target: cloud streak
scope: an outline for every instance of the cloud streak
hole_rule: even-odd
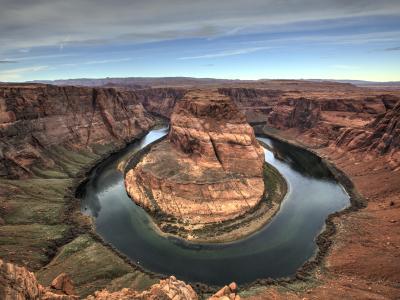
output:
[[[380,15],[400,15],[400,4],[398,0],[384,0],[380,1],[364,0],[354,0],[350,1],[340,0],[323,1],[319,0],[305,0],[300,2],[295,0],[277,1],[251,0],[243,6],[243,0],[222,0],[218,1],[206,0],[201,1],[163,0],[130,1],[126,0],[107,1],[103,0],[69,0],[39,0],[35,1],[15,0],[2,0],[0,15],[0,50],[15,49],[31,49],[36,47],[53,46],[61,50],[70,45],[86,45],[116,43],[137,43],[184,38],[212,37],[265,30],[272,26],[281,26],[298,22],[307,22],[350,17]]]
[[[6,70],[0,71],[0,80],[2,81],[6,81],[17,80],[23,77],[25,74],[44,70],[48,68],[47,66],[29,66],[31,67],[26,67],[10,69]]]
[[[195,56],[190,56],[178,58],[181,60],[202,59],[217,58],[232,56],[247,54],[256,52],[264,50],[271,49],[271,47],[254,47],[252,48],[236,49],[232,50],[228,50],[215,53],[212,53]]]
[[[69,63],[58,65],[60,67],[73,67],[83,65],[91,65],[106,64],[113,63],[126,62],[131,61],[131,58],[118,58],[114,59],[110,59],[98,60],[94,60],[77,63]]]
[[[398,47],[393,47],[384,49],[384,51],[400,51],[400,46]]]
[[[97,60],[90,61],[83,63],[88,65],[101,64],[106,64],[111,63],[124,62],[129,61],[132,59],[130,58],[121,58],[117,59],[113,59]]]

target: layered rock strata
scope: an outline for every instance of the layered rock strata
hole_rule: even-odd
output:
[[[257,205],[263,196],[264,190],[263,172],[264,156],[263,150],[255,138],[253,130],[246,121],[244,116],[229,98],[214,91],[190,91],[175,107],[171,119],[171,127],[167,139],[154,146],[136,167],[127,172],[125,182],[128,193],[136,203],[153,212],[158,212],[175,217],[181,222],[189,224],[204,224],[225,221],[242,215]]]
[[[0,176],[11,178],[28,177],[32,175],[33,167],[49,168],[55,165],[54,158],[49,155],[49,150],[60,145],[77,151],[81,149],[93,149],[105,144],[122,145],[148,130],[154,123],[153,119],[147,114],[140,101],[138,96],[133,92],[112,89],[76,87],[59,87],[48,85],[5,85],[0,87]]]

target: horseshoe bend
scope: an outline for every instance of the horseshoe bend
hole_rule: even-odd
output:
[[[157,211],[163,214],[173,216],[180,223],[193,226],[199,226],[212,223],[217,223],[230,220],[240,216],[251,210],[262,200],[264,193],[263,167],[265,162],[263,149],[256,139],[252,128],[247,122],[245,117],[228,97],[220,94],[216,91],[190,91],[177,103],[172,114],[170,128],[167,138],[153,147],[134,168],[127,172],[125,181],[128,193],[134,201],[151,212]]]
[[[233,280],[238,281],[241,297],[248,298],[269,295],[278,299],[309,297],[332,299],[349,294],[357,300],[383,295],[388,298],[398,294],[398,257],[397,253],[399,176],[399,128],[400,94],[398,90],[364,88],[342,83],[319,83],[303,81],[266,81],[254,83],[214,84],[218,90],[199,83],[197,88],[169,87],[80,87],[37,84],[2,84],[0,88],[0,202],[0,258],[0,298],[15,299],[17,295],[31,295],[31,299],[50,299],[49,293],[56,292],[66,299],[89,296],[97,290],[108,289],[90,297],[117,299],[125,297],[150,297],[161,293],[172,299],[176,293],[195,300],[197,296],[187,283],[197,281],[223,286]],[[280,283],[279,278],[295,274],[299,269],[304,288],[298,289],[298,281]],[[238,287],[223,287],[216,297],[232,296]],[[277,278],[276,285],[290,287],[290,292],[278,290],[269,284],[268,277]],[[200,295],[216,291],[190,283]],[[177,276],[160,282],[155,273]],[[350,204],[344,186],[351,197],[351,205],[344,215],[341,211]],[[260,289],[246,284],[259,279]],[[168,119],[169,129],[165,131],[166,122],[159,119],[160,114]],[[338,181],[332,179],[332,169]],[[143,295],[139,289],[148,289]]]

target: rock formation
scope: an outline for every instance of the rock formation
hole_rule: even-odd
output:
[[[126,288],[116,292],[110,292],[106,290],[100,291],[95,292],[94,295],[87,297],[87,300],[109,300],[113,299],[126,300],[134,299],[143,300],[171,299],[178,300],[196,300],[200,298],[198,296],[191,286],[186,284],[182,281],[178,280],[173,276],[172,276],[164,280],[160,280],[160,282],[151,286],[148,290],[141,292]]]
[[[62,274],[55,279],[54,282],[57,286],[45,287],[39,284],[34,274],[30,272],[25,268],[9,263],[7,263],[0,259],[0,299],[7,300],[23,300],[27,299],[36,300],[75,300],[80,298],[74,294],[73,284],[71,280],[66,274]]]
[[[229,98],[213,91],[190,91],[175,107],[171,119],[171,128],[167,139],[152,147],[150,151],[135,168],[128,171],[126,175],[126,183],[127,191],[135,202],[151,211],[173,216],[179,220],[191,224],[201,224],[219,222],[231,219],[244,214],[259,203],[264,192],[263,172],[264,156],[263,150],[255,138],[253,130],[247,123],[244,117]]]
[[[63,273],[56,277],[53,281],[50,287],[44,287],[37,281],[36,276],[25,268],[15,265],[11,263],[7,263],[0,259],[0,299],[5,300],[23,300],[27,299],[34,300],[76,300],[81,298],[75,295],[73,283],[67,274]],[[199,297],[192,287],[184,282],[176,279],[175,275],[159,281],[159,283],[154,284],[148,289],[144,291],[139,291],[127,288],[112,292],[105,290],[97,291],[92,295],[86,296],[86,300],[148,300],[156,300],[160,299],[171,300],[198,300]],[[228,285],[223,287],[209,298],[211,300],[239,300],[238,289],[237,284],[233,282]]]
[[[148,130],[154,122],[144,109],[135,92],[119,91],[111,89],[75,87],[59,87],[47,85],[5,85],[0,87],[0,176],[15,178],[32,176],[32,166],[50,167],[54,165],[54,161],[47,152],[53,147],[62,145],[77,150],[106,144],[121,145]]]
[[[146,110],[154,114],[169,118],[176,103],[178,101],[183,97],[186,92],[186,89],[176,88],[151,88],[147,89],[134,90],[138,99],[143,105]]]
[[[396,105],[376,117],[377,118],[363,128],[351,128],[342,130],[342,134],[337,139],[335,144],[339,147],[346,148],[349,150],[355,150],[360,152],[375,153],[379,155],[388,155],[389,161],[394,167],[398,167],[400,163],[400,102],[399,100]]]
[[[52,172],[42,177],[34,169],[39,166],[46,170],[53,169],[59,157],[53,155],[53,147],[69,147],[69,154],[88,152],[99,153],[97,159],[104,156],[96,146],[108,144],[116,146],[143,134],[153,122],[145,110],[170,117],[174,106],[184,93],[175,88],[161,89],[143,89],[131,91],[126,87],[119,89],[75,87],[59,87],[40,84],[1,84],[0,88],[0,251],[2,257],[26,266],[31,270],[48,272],[46,284],[50,286],[54,275],[71,268],[75,275],[76,291],[83,296],[82,290],[108,288],[110,294],[128,284],[120,284],[116,290],[111,283],[135,272],[135,287],[149,280],[136,277],[141,272],[120,267],[123,262],[116,263],[115,256],[110,249],[106,255],[91,255],[93,250],[103,249],[98,242],[90,241],[84,249],[74,246],[82,235],[70,242],[66,238],[70,234],[59,225],[71,220],[70,213],[64,218],[63,211],[73,199],[62,197],[70,185],[70,178],[61,185]],[[398,264],[399,224],[400,167],[391,168],[394,162],[399,162],[398,129],[399,110],[394,109],[400,98],[400,90],[390,89],[357,88],[347,85],[321,83],[317,84],[303,81],[272,81],[268,83],[260,81],[239,86],[224,84],[223,93],[231,97],[241,112],[245,114],[248,122],[263,122],[267,133],[275,132],[284,138],[292,138],[329,159],[350,176],[359,192],[368,200],[367,208],[339,219],[333,247],[327,258],[327,266],[317,279],[318,286],[312,285],[304,291],[295,293],[281,292],[297,288],[298,283],[283,289],[269,287],[254,291],[253,299],[263,298],[290,299],[385,298],[390,299],[400,297]],[[1,263],[0,274],[8,268],[11,274],[0,280],[0,299],[6,299],[5,290],[14,299],[26,298],[37,299],[35,295],[44,294],[35,282],[30,279],[33,274]],[[76,252],[71,252],[67,259],[48,264],[64,244],[92,260],[83,273],[76,263]],[[293,110],[293,105],[303,106],[300,101],[317,103],[311,110],[311,122],[298,122],[300,114],[294,114],[290,122],[285,117],[286,109]],[[69,295],[55,294],[56,289],[45,288],[47,297],[73,297]],[[95,157],[90,160],[81,160],[76,169],[82,170],[94,161]],[[106,265],[123,272],[110,272]],[[130,288],[126,293],[141,294]],[[308,124],[299,131],[298,124]],[[14,278],[6,285],[4,278]],[[223,298],[229,293],[225,288]]]
[[[302,131],[309,129],[315,126],[318,122],[320,118],[321,111],[319,103],[305,98],[300,98],[298,99],[290,99],[277,105],[273,108],[271,112],[268,116],[268,123],[272,125],[277,128],[291,128],[295,127]]]
[[[64,272],[54,279],[50,287],[45,287],[40,284],[33,273],[29,272],[26,268],[17,266],[13,264],[3,262],[0,258],[0,299],[5,300],[23,300],[27,299],[34,300],[76,300],[80,298],[74,294],[74,289],[72,280]],[[135,299],[152,299],[197,300],[198,296],[191,286],[186,284],[182,281],[177,280],[174,275],[164,280],[160,280],[160,282],[151,286],[149,289],[142,292],[126,288],[115,292],[110,292],[106,290],[98,291],[84,299],[87,300],[111,300],[118,299],[122,300]]]
[[[237,293],[237,284],[234,282],[233,282],[228,285],[227,285],[222,288],[209,298],[209,300],[240,300],[240,296]]]

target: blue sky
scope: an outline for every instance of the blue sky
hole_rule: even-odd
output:
[[[346,1],[342,0],[328,1],[307,0],[303,1],[287,0],[283,1],[253,0],[208,1],[154,0],[140,1],[118,0],[113,1],[93,0],[70,1],[52,0],[2,0],[2,8],[0,12],[0,81],[16,81],[77,78],[128,77],[157,77],[180,76],[240,79],[280,78],[291,79],[353,79],[377,81],[400,81],[400,1],[370,1],[366,0]]]

